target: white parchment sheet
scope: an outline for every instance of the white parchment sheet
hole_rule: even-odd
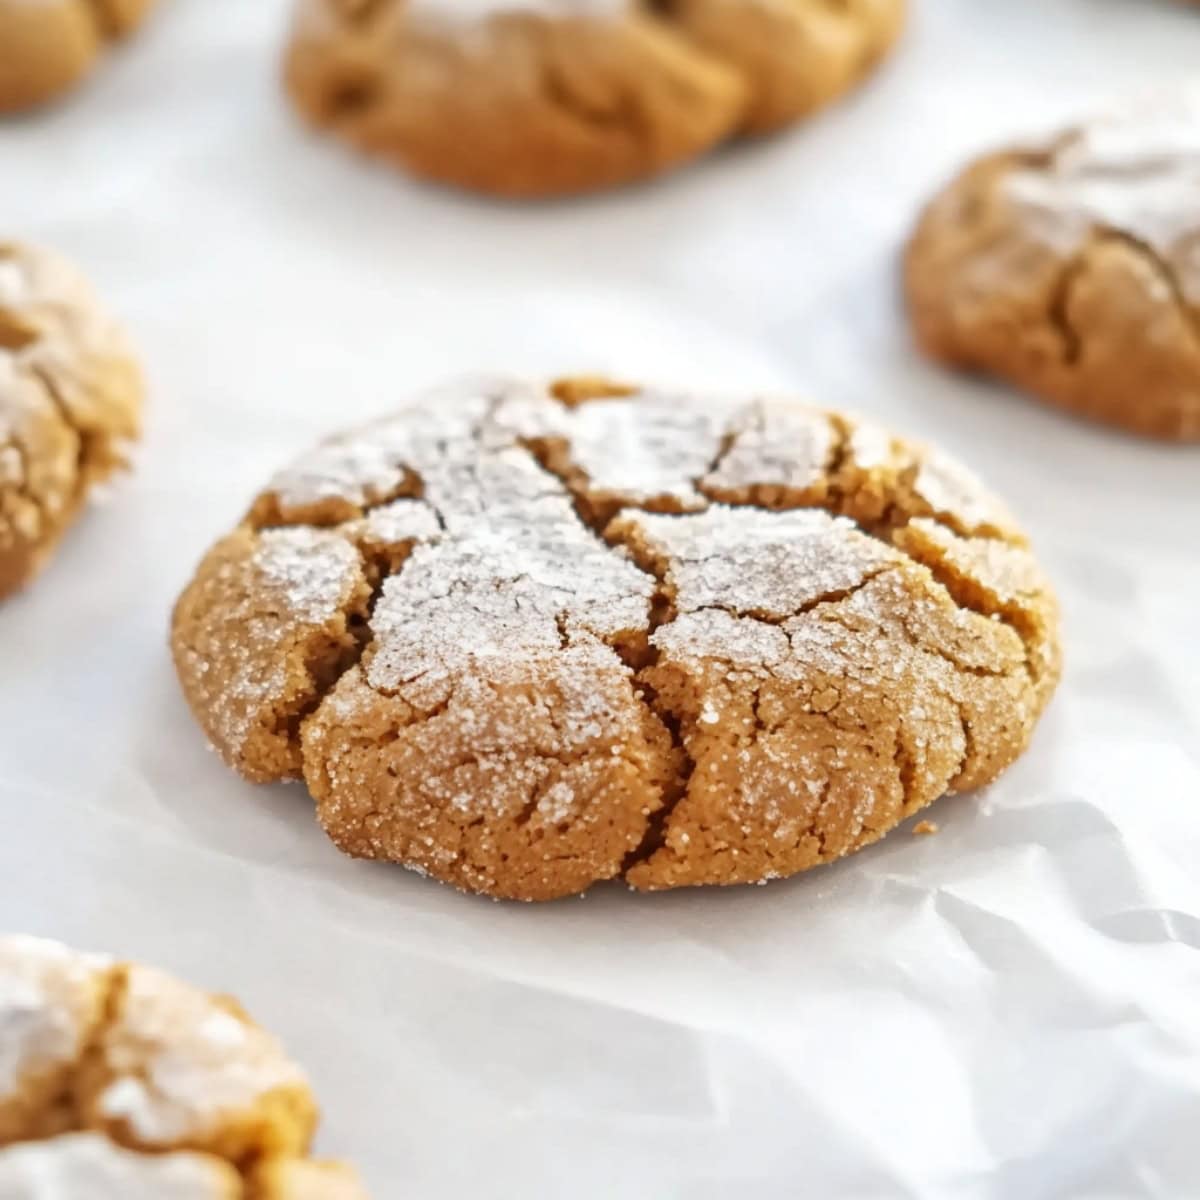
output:
[[[1200,1196],[1200,449],[1152,446],[1071,422],[990,385],[945,376],[909,351],[895,298],[895,255],[918,202],[969,153],[1016,133],[1038,132],[1128,91],[1180,80],[1200,69],[1200,12],[1150,0],[920,0],[897,56],[861,94],[795,133],[726,152],[656,185],[568,204],[512,208],[413,184],[298,128],[275,83],[286,0],[163,0],[154,21],[65,106],[0,128],[0,229],[60,247],[81,263],[137,339],[152,385],[149,431],[136,474],[78,528],[36,587],[0,608],[0,924],[150,960],[240,997],[310,1067],[327,1115],[320,1148],[358,1161],[379,1198],[775,1198],[1029,1200]],[[990,792],[937,805],[938,836],[895,835],[839,865],[767,887],[644,897],[602,887],[585,899],[532,908],[469,898],[393,867],[345,861],[323,838],[302,787],[255,789],[236,780],[205,747],[179,696],[164,644],[169,607],[207,543],[234,521],[270,470],[322,432],[381,412],[405,389],[472,369],[546,372],[566,368],[735,389],[784,386],[943,441],[1008,497],[1031,531],[1064,599],[1068,673],[1028,755]]]

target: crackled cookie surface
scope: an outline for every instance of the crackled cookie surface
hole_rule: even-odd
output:
[[[727,401],[568,379],[546,387],[489,380],[416,397],[388,419],[331,440],[280,474],[256,500],[244,522],[210,550],[176,607],[171,644],[191,709],[224,759],[249,780],[305,779],[329,836],[352,855],[399,861],[463,888],[504,897],[546,900],[619,876],[640,889],[749,882],[790,874],[861,848],[943,793],[988,783],[1022,751],[1059,675],[1055,601],[1025,541],[1001,505],[955,463],[874,427],[785,400]]]
[[[87,74],[112,41],[124,36],[140,23],[154,0],[0,0],[0,114],[30,108],[49,100],[73,87]]]
[[[0,241],[0,598],[20,587],[38,572],[78,513],[90,490],[124,464],[127,444],[138,435],[142,400],[141,375],[121,332],[101,310],[89,286],[73,268],[53,253]]]
[[[822,106],[864,76],[895,40],[903,17],[904,0],[851,0],[831,6],[826,0],[683,0],[667,5],[614,0],[300,0],[286,60],[286,85],[302,114],[369,152],[398,162],[418,175],[512,197],[587,191],[646,177],[696,156],[736,133],[769,131]]]
[[[993,153],[970,166],[929,205],[907,250],[906,282],[911,319],[920,344],[932,356],[958,366],[992,372],[1065,409],[1144,435],[1177,440],[1200,440],[1200,162],[1200,92],[1194,91],[1154,101],[1064,132],[1041,147]]]
[[[272,1037],[254,1024],[232,1000],[204,993],[152,968],[82,953],[42,938],[0,936],[0,1200],[57,1200],[92,1195],[173,1200],[353,1200],[363,1194],[348,1171],[303,1160],[317,1118],[308,1082]]]

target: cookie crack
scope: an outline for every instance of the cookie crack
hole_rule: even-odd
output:
[[[957,788],[961,779],[976,756],[976,751],[974,733],[962,702],[956,697],[944,692],[945,697],[953,706],[957,715],[963,740],[963,750],[956,768],[949,778],[945,786],[945,794],[952,794]]]
[[[61,1092],[52,1102],[52,1107],[60,1111],[65,1124],[57,1133],[81,1132],[89,1127],[83,1107],[83,1082],[86,1077],[97,1072],[102,1058],[104,1041],[109,1033],[117,1024],[128,989],[128,968],[123,964],[115,964],[105,969],[101,987],[102,994],[98,1017],[83,1044]]]
[[[668,732],[677,758],[677,766],[672,778],[663,790],[661,806],[649,815],[642,838],[623,858],[618,875],[624,877],[633,869],[647,861],[664,846],[671,816],[687,794],[697,765],[687,746],[681,714],[663,700],[658,691],[649,681],[649,673],[661,662],[661,651],[654,643],[654,633],[677,618],[677,598],[669,580],[666,563],[641,553],[639,547],[621,537],[619,529],[613,528],[605,538],[609,545],[623,545],[637,566],[655,580],[655,589],[648,614],[644,642],[635,646],[609,643],[632,671],[636,690],[641,701]]]
[[[1186,321],[1193,341],[1200,346],[1200,313],[1188,300],[1178,273],[1166,257],[1148,242],[1135,236],[1127,231],[1109,226],[1099,226],[1100,239],[1123,244],[1141,256],[1169,291],[1173,302]]]
[[[887,627],[887,632],[899,634],[900,640],[917,652],[931,655],[942,660],[956,672],[978,678],[1008,678],[1012,672],[1001,668],[992,668],[966,662],[935,642],[918,638],[901,617]],[[838,625],[852,633],[860,633],[862,629],[845,618],[835,605],[827,610],[815,613],[817,619]],[[877,574],[883,574],[893,568],[886,567]]]
[[[976,587],[973,580],[961,575],[932,555],[924,556],[910,549],[904,550],[913,562],[926,569],[959,609],[1002,624],[1011,629],[1020,641],[1024,655],[1024,667],[1032,683],[1039,684],[1046,671],[1038,661],[1037,651],[1043,647],[1043,631],[1034,619],[1020,608],[998,599],[993,601],[985,590]]]
[[[821,606],[828,604],[835,605],[851,598],[878,577],[893,570],[895,565],[884,563],[865,572],[856,583],[845,587],[829,590],[807,600],[790,612],[781,613],[755,607],[743,608],[719,604],[701,605],[687,610],[688,614],[708,612],[721,612],[736,618],[745,618],[776,627],[786,627],[791,621],[811,613]]]
[[[856,531],[889,547],[911,565],[926,568],[957,608],[1008,624],[1022,641],[1029,678],[1037,680],[1034,665],[1039,638],[1038,631],[1007,610],[968,603],[969,591],[935,561],[925,561],[900,540],[903,530],[916,519],[929,519],[959,538],[979,537],[1015,546],[1019,544],[1000,530],[985,526],[969,530],[964,523],[920,500],[913,489],[923,462],[914,459],[888,483],[881,515],[875,522],[854,514],[855,492],[845,477],[854,468],[852,443],[854,427],[838,414],[827,414],[834,437],[824,466],[826,494],[788,507],[821,511],[850,522]],[[622,544],[640,568],[659,582],[654,603],[661,604],[667,562],[654,561],[616,533],[612,514],[606,509],[653,512],[654,508],[624,500],[599,508],[591,496],[591,479],[573,459],[569,440],[562,437],[521,437],[516,442],[566,489],[582,525],[609,544]],[[893,565],[886,564],[870,572],[855,587],[821,595],[786,617],[752,610],[742,614],[728,608],[724,611],[780,625],[825,603],[843,600]],[[689,481],[707,502],[714,502],[705,485],[705,479],[736,447],[741,431],[726,429],[706,470]],[[669,613],[661,609],[647,632],[647,641],[658,627],[675,619],[673,607]],[[961,672],[980,675],[1005,674],[967,666],[944,654]],[[754,503],[739,505],[720,500],[730,507],[750,507],[766,512],[775,511]]]
[[[44,529],[47,523],[47,515],[44,503],[32,488],[30,472],[31,466],[29,453],[19,438],[13,435],[0,444],[0,450],[11,450],[16,457],[18,473],[15,487],[10,494],[30,505],[36,515],[38,534]],[[12,516],[5,514],[5,522],[11,533],[13,540],[29,540],[16,529]]]
[[[687,750],[680,715],[664,702],[646,675],[660,660],[660,651],[653,644],[653,633],[676,618],[676,598],[667,578],[665,565],[647,560],[613,528],[611,518],[600,514],[588,501],[585,489],[578,487],[580,473],[568,459],[564,462],[559,458],[564,451],[569,455],[570,445],[561,439],[539,438],[518,438],[515,442],[543,472],[556,481],[571,502],[582,528],[607,547],[623,546],[640,569],[656,581],[644,628],[631,637],[604,638],[605,643],[629,669],[635,696],[668,733],[679,765],[661,793],[661,806],[649,814],[643,833],[637,844],[624,854],[616,875],[623,878],[630,870],[649,859],[664,844],[670,816],[685,796],[696,765]],[[561,613],[555,618],[560,638],[569,645],[570,632]],[[580,403],[603,397],[585,394],[572,401],[558,396],[562,403]]]
[[[275,714],[274,733],[285,737],[290,745],[299,747],[303,723],[317,711],[344,676],[362,661],[373,640],[371,621],[389,575],[386,571],[377,571],[361,547],[356,547],[371,589],[360,607],[345,606],[340,611],[352,640],[331,657],[327,648],[315,647],[305,658],[303,667],[312,684],[309,694]]]
[[[22,318],[18,312],[0,304],[0,351],[6,351],[13,354],[19,354],[41,340],[41,332],[34,326]]]
[[[649,152],[652,142],[651,131],[635,95],[623,90],[617,93],[608,107],[598,107],[573,90],[569,73],[553,62],[542,60],[539,64],[539,76],[542,94],[547,103],[572,123],[580,127],[606,136],[615,135],[633,143],[643,155]]]
[[[1067,366],[1074,366],[1079,362],[1083,348],[1083,336],[1075,327],[1070,317],[1070,301],[1076,283],[1086,268],[1086,253],[1081,253],[1070,259],[1059,272],[1051,290],[1046,306],[1046,318],[1060,340],[1062,351],[1062,363]]]
[[[104,41],[112,41],[119,37],[123,31],[123,25],[117,12],[107,0],[81,0],[80,7],[88,16],[98,36]]]
[[[81,426],[73,414],[50,370],[38,364],[30,364],[29,371],[41,384],[47,398],[56,411],[63,425],[74,434],[78,441],[76,456],[74,497],[77,498],[85,487],[94,455],[93,439]]]

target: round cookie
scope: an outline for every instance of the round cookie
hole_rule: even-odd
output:
[[[0,241],[0,599],[28,582],[40,569],[78,513],[90,490],[126,464],[126,445],[139,434],[142,395],[141,375],[122,333],[101,310],[91,289],[73,268],[51,252]]]
[[[110,41],[123,37],[140,23],[153,0],[0,0],[0,114],[27,109],[44,103],[77,85],[89,72]]]
[[[1039,146],[992,153],[969,166],[927,207],[906,250],[905,279],[909,312],[918,343],[930,356],[954,366],[995,373],[1061,408],[1146,436],[1183,441],[1200,441],[1200,172],[1200,91],[1192,91],[1070,129]]]
[[[618,876],[639,889],[754,882],[795,873],[863,847],[944,793],[987,784],[1022,752],[1059,676],[1056,602],[1024,538],[1000,504],[951,460],[869,425],[783,399],[737,401],[627,388],[592,380],[561,380],[547,387],[488,380],[415,397],[386,420],[332,439],[276,477],[238,527],[209,551],[175,608],[171,647],[188,704],[221,756],[248,780],[305,779],[326,832],[349,854],[398,861],[464,889],[512,899],[552,899]]]
[[[286,84],[296,106],[314,125],[329,128],[367,152],[395,161],[417,175],[497,195],[531,197],[585,192],[644,178],[686,161],[740,132],[763,133],[809,113],[851,87],[891,45],[902,23],[904,0],[849,0],[832,6],[824,0],[683,0],[664,6],[625,0],[412,0],[300,0],[285,63]]]
[[[154,1196],[176,1200],[358,1200],[365,1195],[348,1169],[304,1160],[317,1116],[308,1081],[277,1043],[228,998],[206,994],[152,968],[81,953],[42,938],[0,936],[0,1200],[85,1195]]]

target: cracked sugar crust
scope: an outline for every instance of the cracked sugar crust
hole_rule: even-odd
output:
[[[41,568],[79,512],[90,491],[126,464],[127,445],[139,435],[142,400],[141,376],[122,333],[102,311],[91,289],[72,267],[51,252],[0,241],[0,599],[27,583]]]
[[[485,378],[415,396],[390,417],[327,441],[274,478],[238,528],[211,549],[177,604],[171,637],[178,675],[193,712],[222,757],[248,779],[304,778],[328,835],[349,854],[399,862],[461,888],[501,897],[548,900],[618,876],[638,888],[763,881],[832,860],[867,844],[942,794],[987,784],[1022,752],[1059,676],[1058,616],[1052,593],[1012,516],[967,471],[945,456],[871,425],[782,398],[723,400],[575,379],[540,385]]]
[[[142,20],[154,0],[0,0],[0,114],[28,109],[47,102],[77,85],[89,72],[111,42],[131,32]]]
[[[649,177],[694,158],[738,133],[764,133],[802,117],[849,89],[889,50],[902,24],[905,0],[792,0],[679,0],[667,5],[614,0],[299,0],[284,69],[287,89],[302,115],[369,153],[395,162],[417,175],[489,193],[518,197],[578,193]]]
[[[1064,132],[1039,147],[1000,151],[972,163],[927,207],[908,246],[905,270],[909,312],[918,342],[930,356],[956,366],[993,372],[1058,407],[1149,437],[1200,442],[1200,219],[1194,199],[1200,184],[1200,89],[1168,94]]]
[[[306,1079],[273,1037],[254,1024],[232,999],[207,994],[153,968],[82,953],[46,939],[5,935],[0,938],[0,1197],[46,1200],[87,1195],[208,1200],[353,1200],[365,1193],[353,1190],[354,1175],[335,1164],[313,1164],[304,1159],[316,1120],[316,1107]]]

